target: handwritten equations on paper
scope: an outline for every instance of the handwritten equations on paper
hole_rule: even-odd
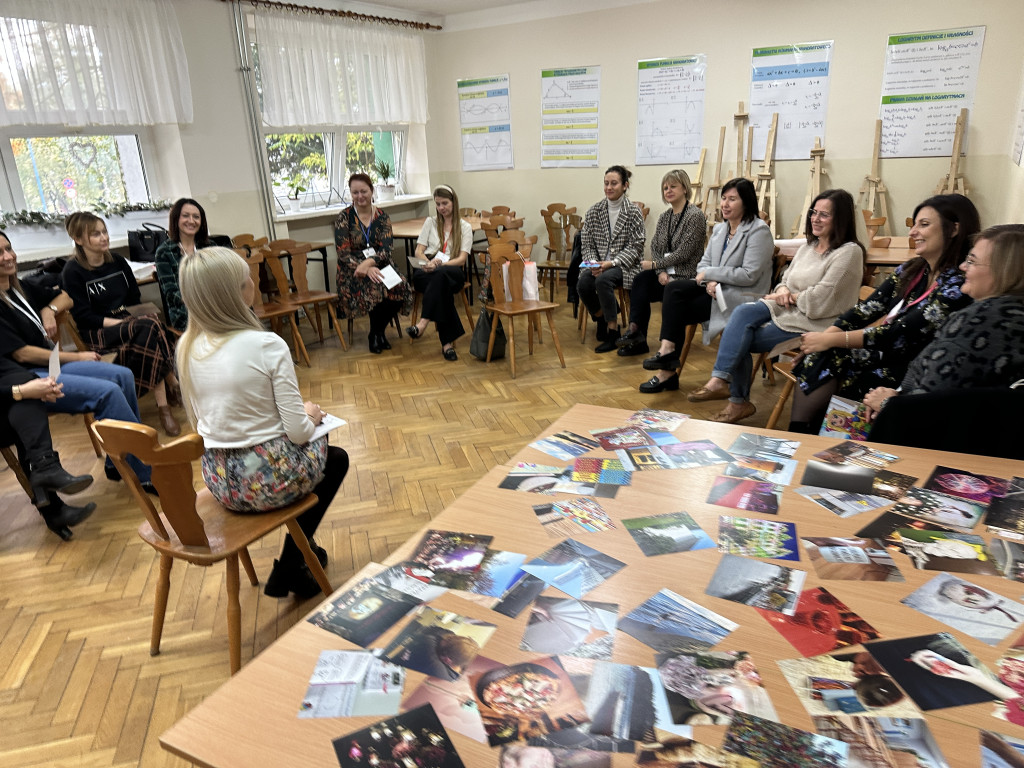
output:
[[[600,65],[562,69],[542,70],[541,93],[542,121],[541,168],[570,167],[597,167],[599,146],[600,78]]]
[[[509,74],[457,81],[463,165],[463,171],[512,169],[513,165],[512,140],[510,116]]]
[[[681,164],[698,162],[703,139],[703,117],[704,113],[706,54],[638,61],[638,92],[636,146],[636,165]]]
[[[830,70],[834,41],[820,41],[753,49],[750,97],[750,124],[754,127],[753,159],[763,160],[773,113],[779,113],[775,157],[780,160],[809,158],[816,137],[825,138],[825,123],[829,90]]]
[[[886,52],[880,113],[883,123],[881,149],[881,157],[915,157],[948,156],[952,151],[956,120],[962,108],[972,109],[985,35],[985,26],[889,36]]]

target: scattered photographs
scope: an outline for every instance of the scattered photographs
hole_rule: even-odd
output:
[[[601,448],[608,451],[653,445],[654,441],[644,430],[634,426],[625,426],[601,430],[591,431],[591,435],[599,441]]]
[[[412,562],[404,562],[393,566],[387,567],[377,564],[370,564],[379,570],[371,575],[374,581],[409,595],[421,602],[428,602],[435,599],[446,592],[446,587],[432,585],[430,581],[433,576],[433,571],[419,564]]]
[[[694,653],[659,654],[657,664],[661,682],[665,689],[673,722],[694,725],[724,725],[731,722],[734,710],[777,721],[777,714],[754,663],[747,652],[721,652],[710,651]]]
[[[900,528],[895,535],[899,537],[900,548],[911,560],[916,569],[990,575],[999,575],[994,563],[986,550],[984,539],[977,535],[938,531],[921,531],[916,529]]]
[[[638,448],[622,449],[615,452],[623,467],[630,472],[637,471],[664,470],[678,468],[660,446],[643,446]]]
[[[688,442],[681,442],[661,447],[663,452],[671,459],[676,468],[685,469],[731,462],[734,458],[708,439]]]
[[[652,409],[641,409],[629,416],[626,421],[627,425],[640,427],[645,430],[653,429],[673,432],[688,419],[688,415],[669,411]]]
[[[454,578],[452,586],[457,589],[464,589],[477,594],[493,597],[499,597],[505,594],[524,574],[520,567],[526,559],[526,555],[511,552],[488,549],[478,571],[459,576],[466,579],[464,587],[458,578]]]
[[[836,396],[831,397],[823,422],[818,435],[860,441],[866,440],[870,425],[864,404]]]
[[[618,628],[659,652],[690,652],[707,650],[722,640],[740,625],[667,589],[662,589],[618,621]]]
[[[864,647],[886,672],[891,675],[920,709],[926,711],[991,701],[999,698],[981,686],[992,688],[1000,686],[997,678],[969,651],[949,633],[937,634],[873,642]]]
[[[523,570],[575,598],[579,598],[605,581],[624,567],[626,564],[572,539],[567,539],[522,566]]]
[[[531,443],[530,447],[562,460],[571,460],[588,452],[599,448],[600,444],[596,440],[568,431],[563,431]]]
[[[819,537],[802,537],[802,541],[807,555],[819,578],[830,580],[880,581],[901,582],[905,580],[883,543],[874,539]]]
[[[621,522],[644,554],[648,557],[679,552],[690,551],[714,547],[715,543],[686,512],[677,512],[648,517],[632,518]]]
[[[520,645],[520,649],[546,655],[557,655],[606,660],[611,660],[618,612],[618,604],[576,600],[571,598],[547,597],[541,596],[532,605],[529,620]]]
[[[622,486],[631,484],[632,472],[627,470],[619,459],[581,458],[577,458],[574,463],[570,478],[574,482],[578,482],[590,484],[606,484]]]
[[[425,605],[384,650],[384,656],[393,663],[444,680],[453,680],[458,678],[477,655],[482,647],[496,630],[495,625],[448,612],[438,611]]]
[[[902,528],[914,528],[920,530],[949,531],[950,529],[944,526],[915,519],[893,512],[887,512],[882,514],[856,533],[856,536],[880,541],[886,546],[898,551],[898,537],[894,533]]]
[[[1024,484],[1024,478],[1014,478],[1010,483],[1010,487],[1005,496],[993,498],[989,506],[985,521],[988,531],[1004,537],[1020,540],[1024,540]]]
[[[335,739],[332,743],[341,768],[360,768],[367,765],[428,765],[438,768],[460,768],[464,766],[446,732],[433,710],[428,704]]]
[[[578,534],[582,532],[598,532],[616,528],[607,513],[597,501],[585,498],[573,500],[553,502],[532,507],[538,519],[549,536],[561,538]]]
[[[846,715],[831,715],[812,718],[817,734],[845,741],[850,747],[851,755],[857,755],[859,765],[898,768],[903,764],[901,757],[905,756],[912,761],[915,768],[950,768],[923,718],[911,719],[869,718]]]
[[[1024,739],[1009,736],[985,730],[980,730],[981,762],[981,768],[1024,768]]]
[[[899,460],[898,456],[883,452],[858,442],[848,441],[814,454],[814,457],[831,464],[853,464],[873,469],[882,469]]]
[[[519,462],[499,484],[499,488],[517,491],[549,495],[561,493],[608,498],[614,498],[620,486],[609,484],[599,484],[574,481],[569,478],[573,469]]]
[[[372,715],[380,716],[397,714],[401,700],[406,673],[401,667],[387,663],[367,651],[324,650],[320,654],[310,680],[310,684],[298,714],[298,718],[342,717]]]
[[[998,675],[1001,683],[1010,690],[1000,689],[1003,695],[993,714],[994,716],[1014,723],[1018,725],[1024,725],[1024,636],[1018,636],[998,660]]]
[[[424,566],[432,571],[431,584],[449,586],[455,581],[453,577],[473,572],[479,568],[493,536],[447,531],[427,530],[410,559],[414,563]]]
[[[849,748],[846,743],[763,719],[737,712],[726,733],[722,750],[756,760],[759,768],[833,768],[846,765]]]
[[[868,717],[920,717],[919,712],[909,697],[898,687],[897,683],[869,653],[861,651],[857,653],[832,654],[799,659],[779,660],[777,664],[802,704],[811,716],[827,716],[833,714],[856,714]]]
[[[407,697],[402,705],[402,711],[408,711],[427,704],[432,706],[439,720],[447,730],[457,732],[482,743],[486,743],[487,739],[479,713],[468,679],[475,674],[480,674],[500,664],[479,654],[470,663],[460,677],[454,680],[443,680],[431,677],[425,678],[422,684]]]
[[[955,469],[943,466],[937,466],[923,486],[926,489],[989,505],[993,498],[1005,495],[1008,489],[1009,482],[1005,479],[973,473],[966,470]]]
[[[754,760],[726,752],[721,749],[680,737],[663,737],[659,734],[656,742],[643,744],[637,753],[636,765],[646,768],[758,768],[759,763]]]
[[[808,460],[801,481],[801,485],[825,488],[864,494],[870,494],[873,490],[874,470],[851,464],[832,464],[824,462]]]
[[[791,458],[800,444],[798,441],[789,440],[750,433],[741,433],[727,451],[731,454],[771,460]]]
[[[968,534],[984,513],[986,507],[977,503],[940,493],[914,487],[909,489],[907,495],[898,501],[892,509],[893,512],[917,519],[938,524]]]
[[[879,633],[862,618],[824,588],[818,587],[803,591],[799,599],[796,611],[792,617],[769,611],[760,610],[761,615],[804,657],[815,656],[880,638]]]
[[[522,741],[589,722],[589,718],[577,693],[565,670],[556,658],[546,657],[528,662],[510,665],[497,664],[484,672],[470,676],[469,682],[479,710],[489,744],[493,746],[513,741]]]
[[[788,485],[792,481],[798,462],[791,459],[764,459],[737,455],[732,463],[728,464],[724,470],[724,475],[784,485]]]
[[[893,500],[897,500],[904,496],[918,478],[884,469],[876,469],[871,494]]]
[[[778,514],[783,487],[770,483],[733,477],[719,476],[714,480],[706,502],[717,505],[765,514]]]
[[[794,523],[754,518],[720,516],[719,521],[718,547],[720,551],[738,555],[796,561],[800,559]]]
[[[515,618],[543,592],[547,585],[541,580],[521,570],[506,591],[499,597],[490,597],[467,591],[456,591],[452,593],[463,599],[510,617]]]
[[[420,604],[420,600],[370,579],[365,579],[347,591],[322,604],[307,620],[311,623],[363,647],[367,646],[398,622],[411,610]]]
[[[516,744],[502,746],[499,761],[498,768],[529,768],[533,766],[540,768],[610,768],[611,758],[609,754],[586,749],[564,749]]]
[[[989,553],[993,560],[994,565],[1000,576],[1019,582],[1024,582],[1024,545],[998,538],[993,538],[989,545]]]
[[[796,611],[796,604],[806,576],[805,572],[766,562],[729,554],[723,554],[706,590],[705,594],[748,605],[791,615]]]
[[[822,487],[802,486],[795,489],[797,493],[818,505],[839,516],[845,518],[893,504],[891,500],[880,496],[837,490]]]
[[[1024,622],[1024,606],[990,591],[943,572],[903,599],[902,603],[930,617],[989,645],[996,645]]]

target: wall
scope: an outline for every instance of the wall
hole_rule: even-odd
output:
[[[756,46],[827,39],[836,40],[827,121],[825,166],[831,185],[843,187],[856,194],[869,170],[875,120],[877,116],[887,34],[977,25],[987,25],[980,81],[969,128],[969,154],[964,167],[971,195],[981,211],[984,224],[1024,219],[1024,172],[1009,160],[1017,97],[1021,90],[1020,0],[993,0],[982,3],[932,3],[923,14],[921,4],[866,0],[837,15],[838,6],[803,0],[783,0],[769,4],[737,0],[664,1],[480,29],[428,34],[430,120],[427,131],[432,181],[450,183],[459,193],[461,205],[482,208],[505,203],[526,218],[529,231],[541,234],[540,209],[557,200],[584,209],[601,198],[603,168],[621,162],[635,171],[630,197],[650,204],[649,232],[661,209],[659,182],[668,166],[635,166],[636,60],[706,52],[708,60],[704,136],[709,158],[704,180],[711,179],[720,125],[727,126],[724,169],[736,163],[733,117],[739,101],[749,102],[750,50]],[[600,169],[540,169],[540,69],[595,64],[602,65]],[[515,171],[461,172],[456,79],[510,73]],[[894,232],[906,233],[903,220],[920,200],[931,194],[950,164],[947,158],[882,160],[881,175],[889,189]],[[787,232],[804,205],[810,161],[777,162],[779,230]],[[517,7],[511,6],[502,18],[514,19]],[[697,165],[684,166],[692,176]]]

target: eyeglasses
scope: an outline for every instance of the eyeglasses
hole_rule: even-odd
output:
[[[813,209],[809,209],[807,213],[810,218],[818,218],[823,220],[827,220],[832,217],[832,213],[824,211],[820,211]]]
[[[963,261],[964,266],[971,267],[986,267],[991,265],[986,263],[981,263],[976,260],[974,256],[969,256]]]

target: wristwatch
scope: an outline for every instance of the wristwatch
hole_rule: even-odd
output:
[[[13,385],[11,388],[12,397],[14,401],[21,401],[23,398],[23,396],[20,389],[20,385]]]
[[[53,311],[55,315],[58,314],[60,310],[53,304],[49,304],[48,307],[51,311]]]

